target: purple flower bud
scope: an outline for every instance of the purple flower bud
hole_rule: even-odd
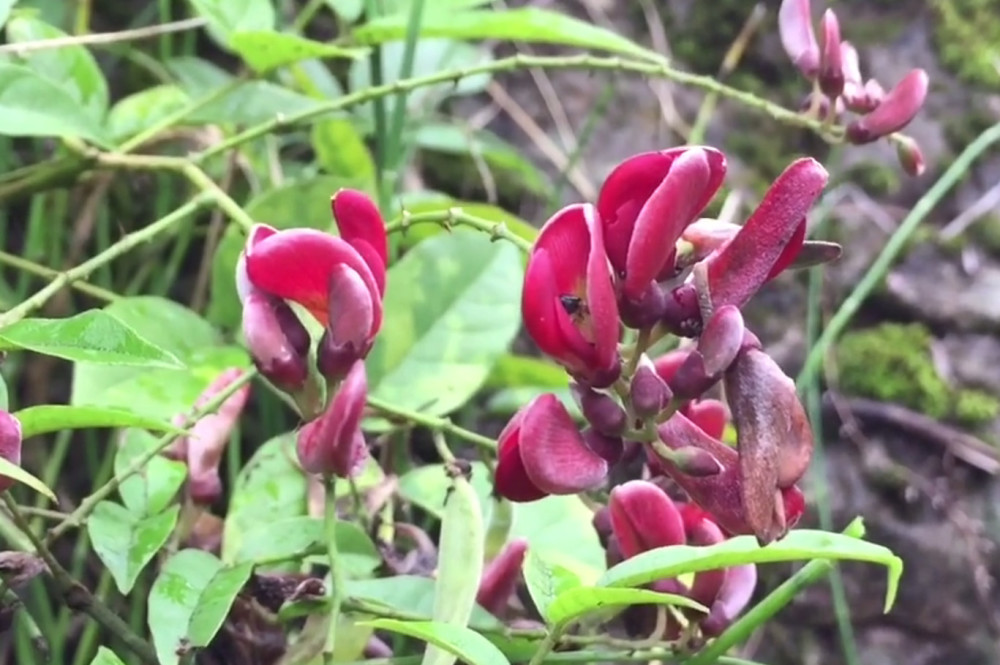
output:
[[[643,356],[630,382],[630,401],[635,414],[644,419],[651,418],[657,415],[666,407],[673,395],[666,383],[658,374],[653,364],[647,357]]]
[[[849,141],[856,144],[868,143],[898,131],[908,125],[920,110],[926,98],[929,80],[925,70],[915,69],[909,72],[885,97],[873,111],[848,125],[846,134]]]
[[[822,45],[821,62],[818,80],[822,91],[832,99],[836,99],[842,94],[845,84],[845,79],[842,48],[841,47],[839,23],[835,14],[832,9],[826,9],[821,21],[821,41]]]
[[[367,395],[367,380],[363,361],[358,359],[349,371],[325,410],[319,417],[303,426],[297,437],[297,452],[300,463],[305,471],[318,474],[333,475],[344,478],[353,476],[360,470],[369,455],[360,427]]]
[[[515,591],[520,575],[521,568],[529,545],[525,539],[519,538],[509,541],[498,555],[484,569],[477,592],[476,600],[479,605],[493,614],[499,616],[506,608]]]
[[[318,349],[317,366],[330,385],[338,383],[355,362],[366,357],[373,344],[375,334],[374,321],[375,306],[372,293],[360,275],[347,265],[339,264],[331,270],[329,290],[329,319]]]
[[[913,138],[903,135],[897,135],[896,139],[897,157],[902,167],[907,174],[914,177],[918,177],[924,173],[926,166],[924,156],[919,145]]]
[[[778,15],[780,37],[784,49],[792,61],[807,78],[812,79],[817,75],[820,64],[820,51],[816,39],[813,27],[809,0],[783,0]]]
[[[625,430],[627,423],[627,415],[616,399],[606,394],[594,390],[586,386],[573,382],[570,387],[584,417],[596,431],[609,436],[618,436]]]
[[[0,411],[0,458],[20,467],[21,462],[22,430],[20,422],[12,415],[5,411]],[[7,476],[0,475],[0,491],[5,491],[11,487],[15,481]]]
[[[633,300],[623,300],[619,305],[619,316],[625,326],[635,329],[640,329],[652,326],[665,313],[667,296],[657,282],[651,281],[641,295]],[[671,264],[670,268],[672,273],[673,268]]]
[[[218,469],[222,455],[249,397],[250,385],[246,384],[228,397],[219,407],[216,413],[208,414],[198,419],[190,430],[190,436],[178,441],[178,446],[184,450],[189,473],[188,494],[194,502],[205,505],[213,503],[221,497],[222,487]],[[194,406],[197,411],[240,378],[244,372],[238,368],[230,368],[223,372],[202,392]]]
[[[606,461],[610,465],[618,463],[622,458],[624,451],[624,443],[620,436],[608,436],[599,432],[592,428],[586,428],[581,433],[582,439],[588,448]]]
[[[610,493],[608,506],[614,534],[621,552],[625,558],[631,558],[642,552],[661,547],[686,543],[683,520],[677,507],[667,494],[657,486],[647,481],[634,480],[615,487]]]
[[[243,311],[243,331],[247,346],[256,367],[264,377],[278,388],[287,392],[294,392],[304,387],[309,375],[307,360],[310,342],[309,334],[299,319],[286,303],[257,290],[252,290],[245,297]]]

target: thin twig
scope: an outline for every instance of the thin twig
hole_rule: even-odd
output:
[[[85,46],[104,45],[144,39],[160,36],[166,34],[185,31],[200,28],[207,24],[206,19],[199,17],[139,28],[106,33],[99,33],[83,35],[76,35],[47,39],[0,45],[0,54],[8,54],[21,55],[28,52],[74,46]]]

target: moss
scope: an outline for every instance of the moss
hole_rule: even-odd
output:
[[[1000,412],[1000,400],[987,393],[974,390],[955,390],[938,373],[931,358],[932,335],[923,325],[886,323],[872,328],[849,333],[843,337],[837,348],[841,389],[850,394],[900,404],[937,419],[951,419],[967,424],[975,424],[990,420]]]
[[[868,194],[876,198],[894,193],[898,190],[901,180],[899,168],[896,164],[889,165],[877,162],[866,162],[855,165],[842,176],[844,181],[851,182],[861,188]]]
[[[974,223],[968,230],[967,235],[971,242],[979,246],[980,248],[996,257],[1000,257],[1000,214],[994,213],[988,215]]]
[[[942,63],[967,83],[992,88],[1000,88],[1000,75],[997,71],[997,63],[1000,59],[1000,0],[933,0],[932,4],[936,17],[934,38]]]

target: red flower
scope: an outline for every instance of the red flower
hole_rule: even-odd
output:
[[[20,422],[12,415],[6,411],[0,410],[0,458],[20,467],[21,459],[22,437],[22,428]],[[0,491],[6,491],[16,482],[11,478],[0,474]]]
[[[607,461],[588,447],[568,412],[553,394],[544,394],[534,399],[514,415],[498,438],[498,459],[495,474],[495,489],[498,494],[512,501],[525,502],[537,500],[549,494],[572,494],[595,488],[603,482],[608,469]]]
[[[604,182],[598,198],[597,207],[603,229],[608,257],[616,274],[622,280],[621,289],[625,300],[639,302],[652,282],[673,276],[675,268],[676,242],[684,230],[708,204],[722,183],[726,170],[726,160],[722,153],[712,148],[695,146],[643,153],[629,158],[614,169]]]
[[[368,457],[367,447],[360,428],[367,395],[367,380],[363,361],[357,360],[350,369],[327,408],[319,417],[303,426],[297,437],[297,452],[300,463],[306,472],[343,477],[351,477],[359,471]]]
[[[544,224],[540,232],[528,261],[522,296],[522,314],[528,332],[542,351],[564,366],[567,371],[583,383],[597,387],[607,387],[618,377],[621,362],[617,349],[619,333],[618,311],[600,228],[593,205],[581,204],[563,208]]]

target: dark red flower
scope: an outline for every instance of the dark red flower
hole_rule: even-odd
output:
[[[498,458],[494,482],[496,493],[512,501],[521,502],[534,501],[550,494],[573,494],[598,487],[606,477],[608,466],[606,460],[588,447],[568,412],[555,395],[545,394],[535,398],[513,416],[498,438]]]
[[[305,472],[336,476],[344,478],[353,476],[361,469],[368,457],[368,450],[360,427],[367,395],[367,379],[363,360],[359,360],[354,363],[325,410],[319,417],[303,426],[297,436],[297,451],[299,461]]]
[[[617,348],[619,333],[618,311],[600,227],[594,206],[582,204],[563,208],[543,225],[528,261],[522,295],[522,314],[528,332],[542,351],[564,366],[567,371],[583,383],[596,387],[607,387],[619,376],[621,362]]]

